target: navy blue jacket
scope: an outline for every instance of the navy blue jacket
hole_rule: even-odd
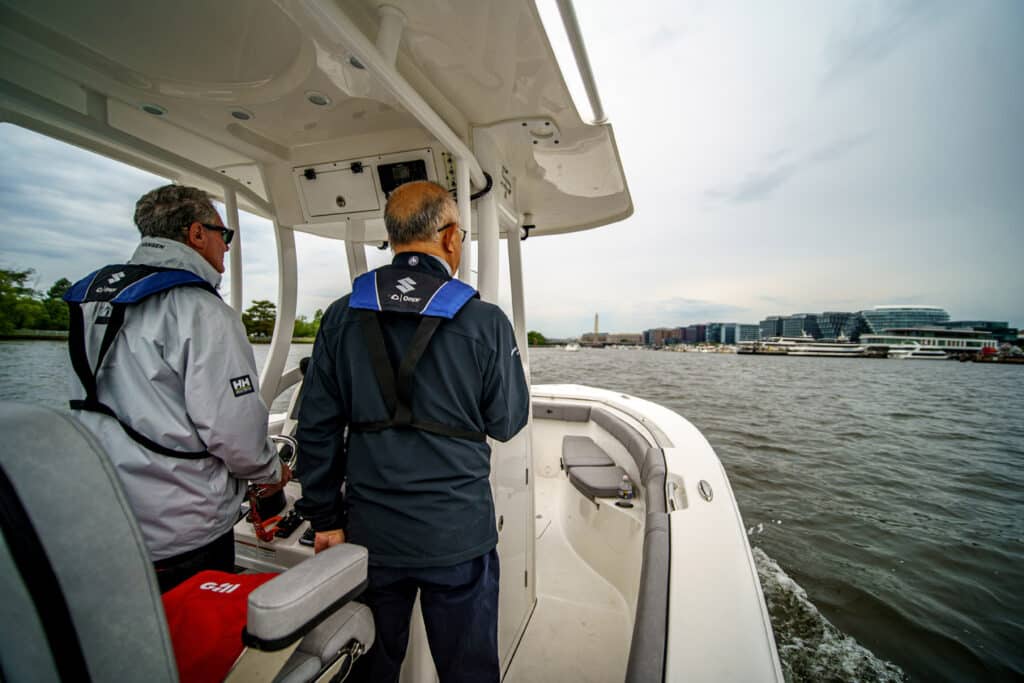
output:
[[[405,567],[451,566],[489,552],[498,542],[489,478],[491,453],[489,444],[402,427],[376,432],[351,431],[345,444],[345,428],[347,424],[387,420],[389,416],[372,365],[360,323],[346,296],[333,303],[324,314],[302,390],[297,437],[299,444],[298,474],[303,487],[303,498],[295,505],[316,531],[345,528],[347,540],[368,547],[371,565]],[[412,411],[415,418],[482,433],[505,442],[521,430],[528,420],[529,392],[511,325],[499,307],[473,298],[451,319],[442,322],[416,367]],[[418,314],[379,313],[388,355],[396,368],[420,321]],[[397,255],[389,268],[449,279],[444,267],[431,256],[408,252]]]

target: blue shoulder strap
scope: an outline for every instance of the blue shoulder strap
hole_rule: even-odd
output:
[[[189,271],[178,269],[170,269],[134,264],[120,264],[107,266],[89,275],[70,287],[63,297],[68,304],[80,304],[88,302],[108,302],[114,304],[132,304],[137,303],[152,295],[180,286],[197,286],[219,296],[214,287],[201,277]]]

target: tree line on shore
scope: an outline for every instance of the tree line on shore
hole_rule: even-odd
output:
[[[69,321],[68,309],[62,298],[72,282],[66,278],[60,278],[45,292],[35,290],[31,285],[35,272],[31,269],[22,270],[0,269],[0,334],[9,334],[17,330],[67,330]]]
[[[67,278],[60,278],[44,292],[33,288],[34,270],[0,269],[0,334],[9,334],[22,330],[68,331],[69,315],[63,296],[73,283]],[[248,335],[255,338],[268,338],[272,335],[276,318],[276,308],[274,303],[268,300],[256,300],[241,316]],[[319,308],[311,320],[304,316],[298,316],[293,327],[293,338],[311,338],[316,336],[323,313]]]

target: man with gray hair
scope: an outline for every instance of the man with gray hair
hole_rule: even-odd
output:
[[[297,435],[303,497],[295,506],[314,526],[316,552],[349,540],[369,549],[368,588],[360,598],[374,612],[376,644],[357,663],[352,676],[365,681],[397,681],[406,650],[412,608],[418,591],[431,653],[441,681],[498,681],[497,619],[499,574],[496,519],[489,479],[491,451],[486,437],[507,441],[522,429],[528,418],[528,388],[510,322],[498,306],[481,301],[473,288],[452,277],[460,262],[465,231],[460,228],[458,210],[447,189],[422,180],[397,187],[387,202],[384,219],[395,256],[391,264],[355,278],[352,293],[331,305],[323,317],[304,384]]]
[[[99,439],[110,455],[147,544],[162,593],[203,569],[234,571],[233,530],[246,489],[245,480],[268,485],[265,494],[280,489],[291,476],[267,436],[268,411],[259,394],[253,352],[237,313],[221,300],[217,291],[233,231],[225,227],[206,192],[195,188],[167,184],[146,194],[136,203],[135,222],[143,238],[128,263],[103,267],[72,286],[65,297],[70,309],[69,349],[72,365],[70,406],[79,420]]]

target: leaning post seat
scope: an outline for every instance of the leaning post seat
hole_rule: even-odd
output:
[[[4,402],[0,404],[0,426],[7,440],[0,452],[0,579],[5,599],[0,600],[0,668],[6,681],[144,681],[154,683],[179,681],[160,593],[145,545],[113,467],[100,445],[71,414],[40,407]],[[271,680],[287,660],[281,680],[304,682],[352,659],[352,654],[373,645],[372,619],[364,606],[344,601],[357,594],[366,577],[366,550],[346,543],[330,549],[276,577],[250,594],[246,629],[250,648],[237,662],[228,680]],[[263,660],[254,647],[284,648]]]

